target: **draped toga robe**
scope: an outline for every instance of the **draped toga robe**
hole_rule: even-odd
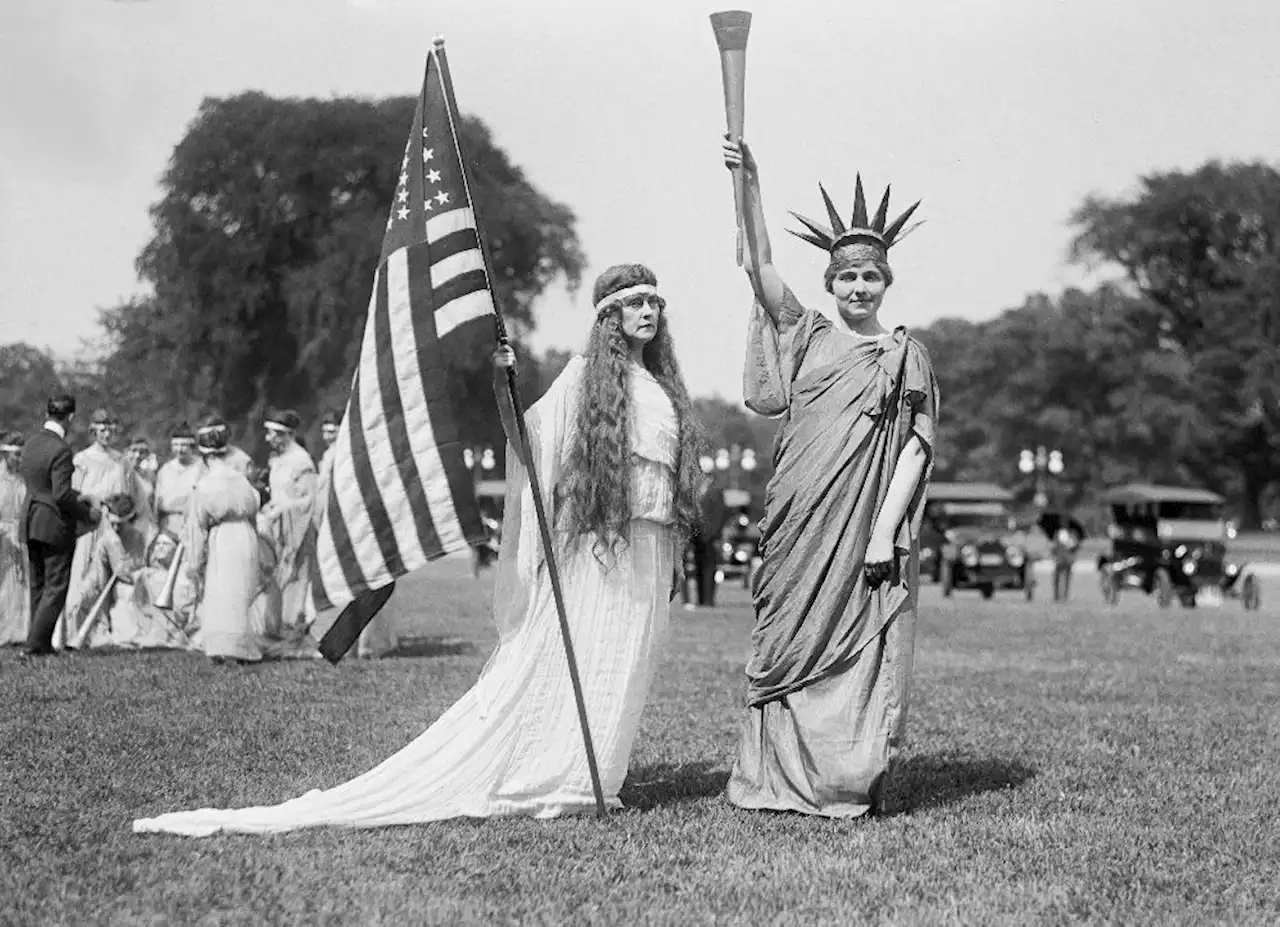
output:
[[[755,307],[744,382],[747,406],[763,414],[782,415],[774,455],[774,473],[767,487],[761,544],[763,561],[752,583],[756,621],[749,664],[746,718],[727,795],[738,806],[844,817],[861,815],[877,804],[886,773],[899,746],[905,720],[916,615],[919,535],[923,497],[931,467],[938,392],[927,351],[901,327],[876,339],[839,331],[825,315],[805,310],[788,289],[777,331],[759,306]],[[890,579],[873,591],[864,580],[864,553],[900,453],[913,436],[922,443],[929,461],[896,534],[897,565]]]

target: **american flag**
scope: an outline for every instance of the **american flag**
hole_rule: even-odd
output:
[[[429,52],[423,86],[401,165],[372,290],[359,363],[335,448],[330,487],[318,535],[313,594],[318,610],[347,606],[321,648],[330,659],[339,658],[388,596],[394,580],[447,553],[462,550],[485,536],[471,474],[460,442],[445,359],[484,341],[496,343],[495,310],[458,142],[457,123],[442,45],[438,42]]]

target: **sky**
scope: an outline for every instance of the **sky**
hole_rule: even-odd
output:
[[[374,98],[418,93],[426,51],[434,35],[444,36],[460,108],[484,119],[512,158],[544,192],[572,208],[588,265],[581,291],[553,288],[541,302],[533,347],[580,348],[591,319],[590,283],[607,265],[630,260],[649,264],[658,275],[690,390],[737,400],[751,292],[735,260],[731,181],[718,152],[725,119],[719,61],[707,14],[729,4],[699,0],[96,0],[8,0],[0,21],[0,343],[22,340],[70,356],[99,341],[98,311],[142,290],[133,262],[152,232],[148,212],[169,157],[203,99],[255,89],[279,96]],[[1216,7],[1188,0],[1068,0],[743,0],[754,16],[746,59],[746,136],[758,159],[775,263],[806,306],[831,311],[821,278],[826,256],[783,231],[797,226],[787,210],[821,218],[820,180],[847,214],[858,171],[873,201],[892,182],[891,215],[920,198],[924,225],[890,253],[896,279],[882,310],[882,322],[921,327],[940,317],[991,318],[1035,292],[1055,293],[1103,275],[1069,262],[1070,214],[1087,195],[1127,196],[1149,172],[1193,169],[1210,159],[1280,161],[1280,52],[1280,2],[1239,0]]]

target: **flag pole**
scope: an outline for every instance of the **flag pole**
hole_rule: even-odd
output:
[[[571,636],[560,578],[554,554],[553,540],[529,439],[524,408],[517,385],[515,369],[507,368],[507,389],[514,409],[519,441],[524,457],[563,643],[576,704],[598,816],[606,813],[601,781],[590,732],[584,696]],[[463,182],[473,209],[477,212],[476,226],[490,291],[494,302],[496,332],[500,345],[509,346],[509,338],[497,301],[492,261],[485,236],[480,233],[480,224],[476,202],[471,195],[467,166],[461,150],[462,143],[458,127],[454,121],[457,105],[446,57],[443,37],[438,36],[433,40],[434,51],[438,58],[444,92],[458,154]]]

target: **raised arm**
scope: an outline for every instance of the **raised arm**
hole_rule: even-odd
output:
[[[735,140],[726,133],[723,148],[725,164],[730,170],[743,172],[744,203],[739,232],[744,241],[744,268],[750,280],[755,296],[775,326],[778,327],[786,286],[772,262],[771,246],[765,222],[760,187],[758,167],[747,143],[742,139]]]

